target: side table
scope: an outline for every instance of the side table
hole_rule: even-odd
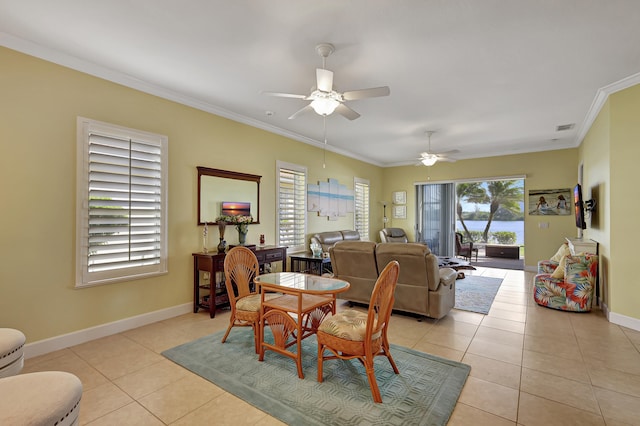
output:
[[[329,257],[315,256],[310,253],[299,253],[290,255],[290,264],[292,272],[297,272],[313,274],[321,276],[324,273],[332,273],[331,259]]]

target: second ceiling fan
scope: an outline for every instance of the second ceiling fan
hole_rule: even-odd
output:
[[[418,158],[420,161],[417,165],[432,166],[438,161],[454,162],[457,160],[448,156],[451,154],[454,154],[460,152],[457,150],[451,150],[446,152],[440,153],[435,153],[431,151],[431,135],[436,131],[425,131],[428,138],[428,151],[420,153],[420,157]]]
[[[308,105],[299,110],[288,118],[293,119],[299,115],[312,110],[325,117],[335,112],[350,120],[356,119],[361,116],[343,102],[374,97],[389,96],[390,90],[388,86],[340,92],[333,89],[333,72],[329,70],[325,69],[325,60],[335,49],[334,45],[327,43],[323,43],[316,46],[316,51],[323,59],[323,68],[316,69],[316,88],[308,95],[304,95],[263,91],[263,94],[271,96],[302,99],[311,101]]]

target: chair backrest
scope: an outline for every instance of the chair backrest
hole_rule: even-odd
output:
[[[229,298],[230,303],[235,305],[235,300],[251,293],[250,285],[253,280],[259,273],[259,264],[256,256],[254,252],[247,248],[242,246],[236,246],[230,250],[225,257],[224,262],[225,284]],[[215,277],[210,277],[210,279],[215,279]]]
[[[455,237],[456,250],[459,251],[461,248],[463,239],[463,235],[461,233],[457,232],[455,234],[456,239]]]
[[[470,242],[464,242],[464,238],[462,233],[456,231],[455,235],[456,255],[470,255],[473,246],[473,242],[469,241]]]
[[[329,252],[329,249],[336,243],[342,241],[360,241],[361,239],[360,235],[358,231],[350,230],[344,230],[340,231],[332,231],[317,233],[312,236],[310,240],[311,243],[316,243],[321,245],[323,252]]]
[[[390,261],[382,271],[377,280],[372,293],[369,306],[365,338],[365,342],[369,342],[376,339],[384,333],[389,321],[393,307],[394,301],[394,294],[399,274],[399,263],[396,261]]]
[[[405,231],[401,228],[383,228],[380,232],[380,236],[381,242],[393,242],[406,243],[408,242],[408,238]]]
[[[377,279],[378,273],[375,254],[376,246],[376,242],[364,241],[340,241],[330,248],[329,252],[331,259],[333,271],[336,276],[349,282],[356,277],[361,277],[367,279]]]

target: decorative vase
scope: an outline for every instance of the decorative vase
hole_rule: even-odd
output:
[[[248,230],[246,229],[238,228],[238,232],[239,242],[240,245],[245,245],[246,241],[246,238]]]
[[[226,226],[226,222],[217,222],[219,233],[220,239],[221,241],[225,238],[224,237]]]
[[[217,248],[218,253],[224,253],[226,249],[226,241],[221,237],[218,245]]]
[[[208,247],[207,249],[208,243],[208,226],[206,222],[205,221],[203,232],[203,253],[207,253],[208,251]]]

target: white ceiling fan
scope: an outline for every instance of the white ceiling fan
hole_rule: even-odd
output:
[[[418,159],[421,161],[416,165],[432,166],[438,161],[455,162],[456,159],[448,157],[448,155],[458,153],[458,150],[451,150],[446,152],[440,153],[433,153],[431,150],[431,135],[436,131],[426,131],[428,138],[428,151],[420,153],[420,157]]]
[[[327,43],[323,43],[316,46],[316,51],[323,59],[323,68],[316,69],[316,88],[308,95],[303,95],[275,92],[264,91],[260,93],[271,96],[294,98],[307,100],[311,101],[308,105],[291,115],[288,119],[294,119],[299,115],[313,109],[318,114],[326,117],[334,112],[336,112],[350,120],[356,119],[361,116],[343,102],[374,97],[388,96],[390,92],[389,86],[340,92],[336,91],[333,87],[333,72],[329,70],[325,69],[325,60],[335,49],[334,45]]]

